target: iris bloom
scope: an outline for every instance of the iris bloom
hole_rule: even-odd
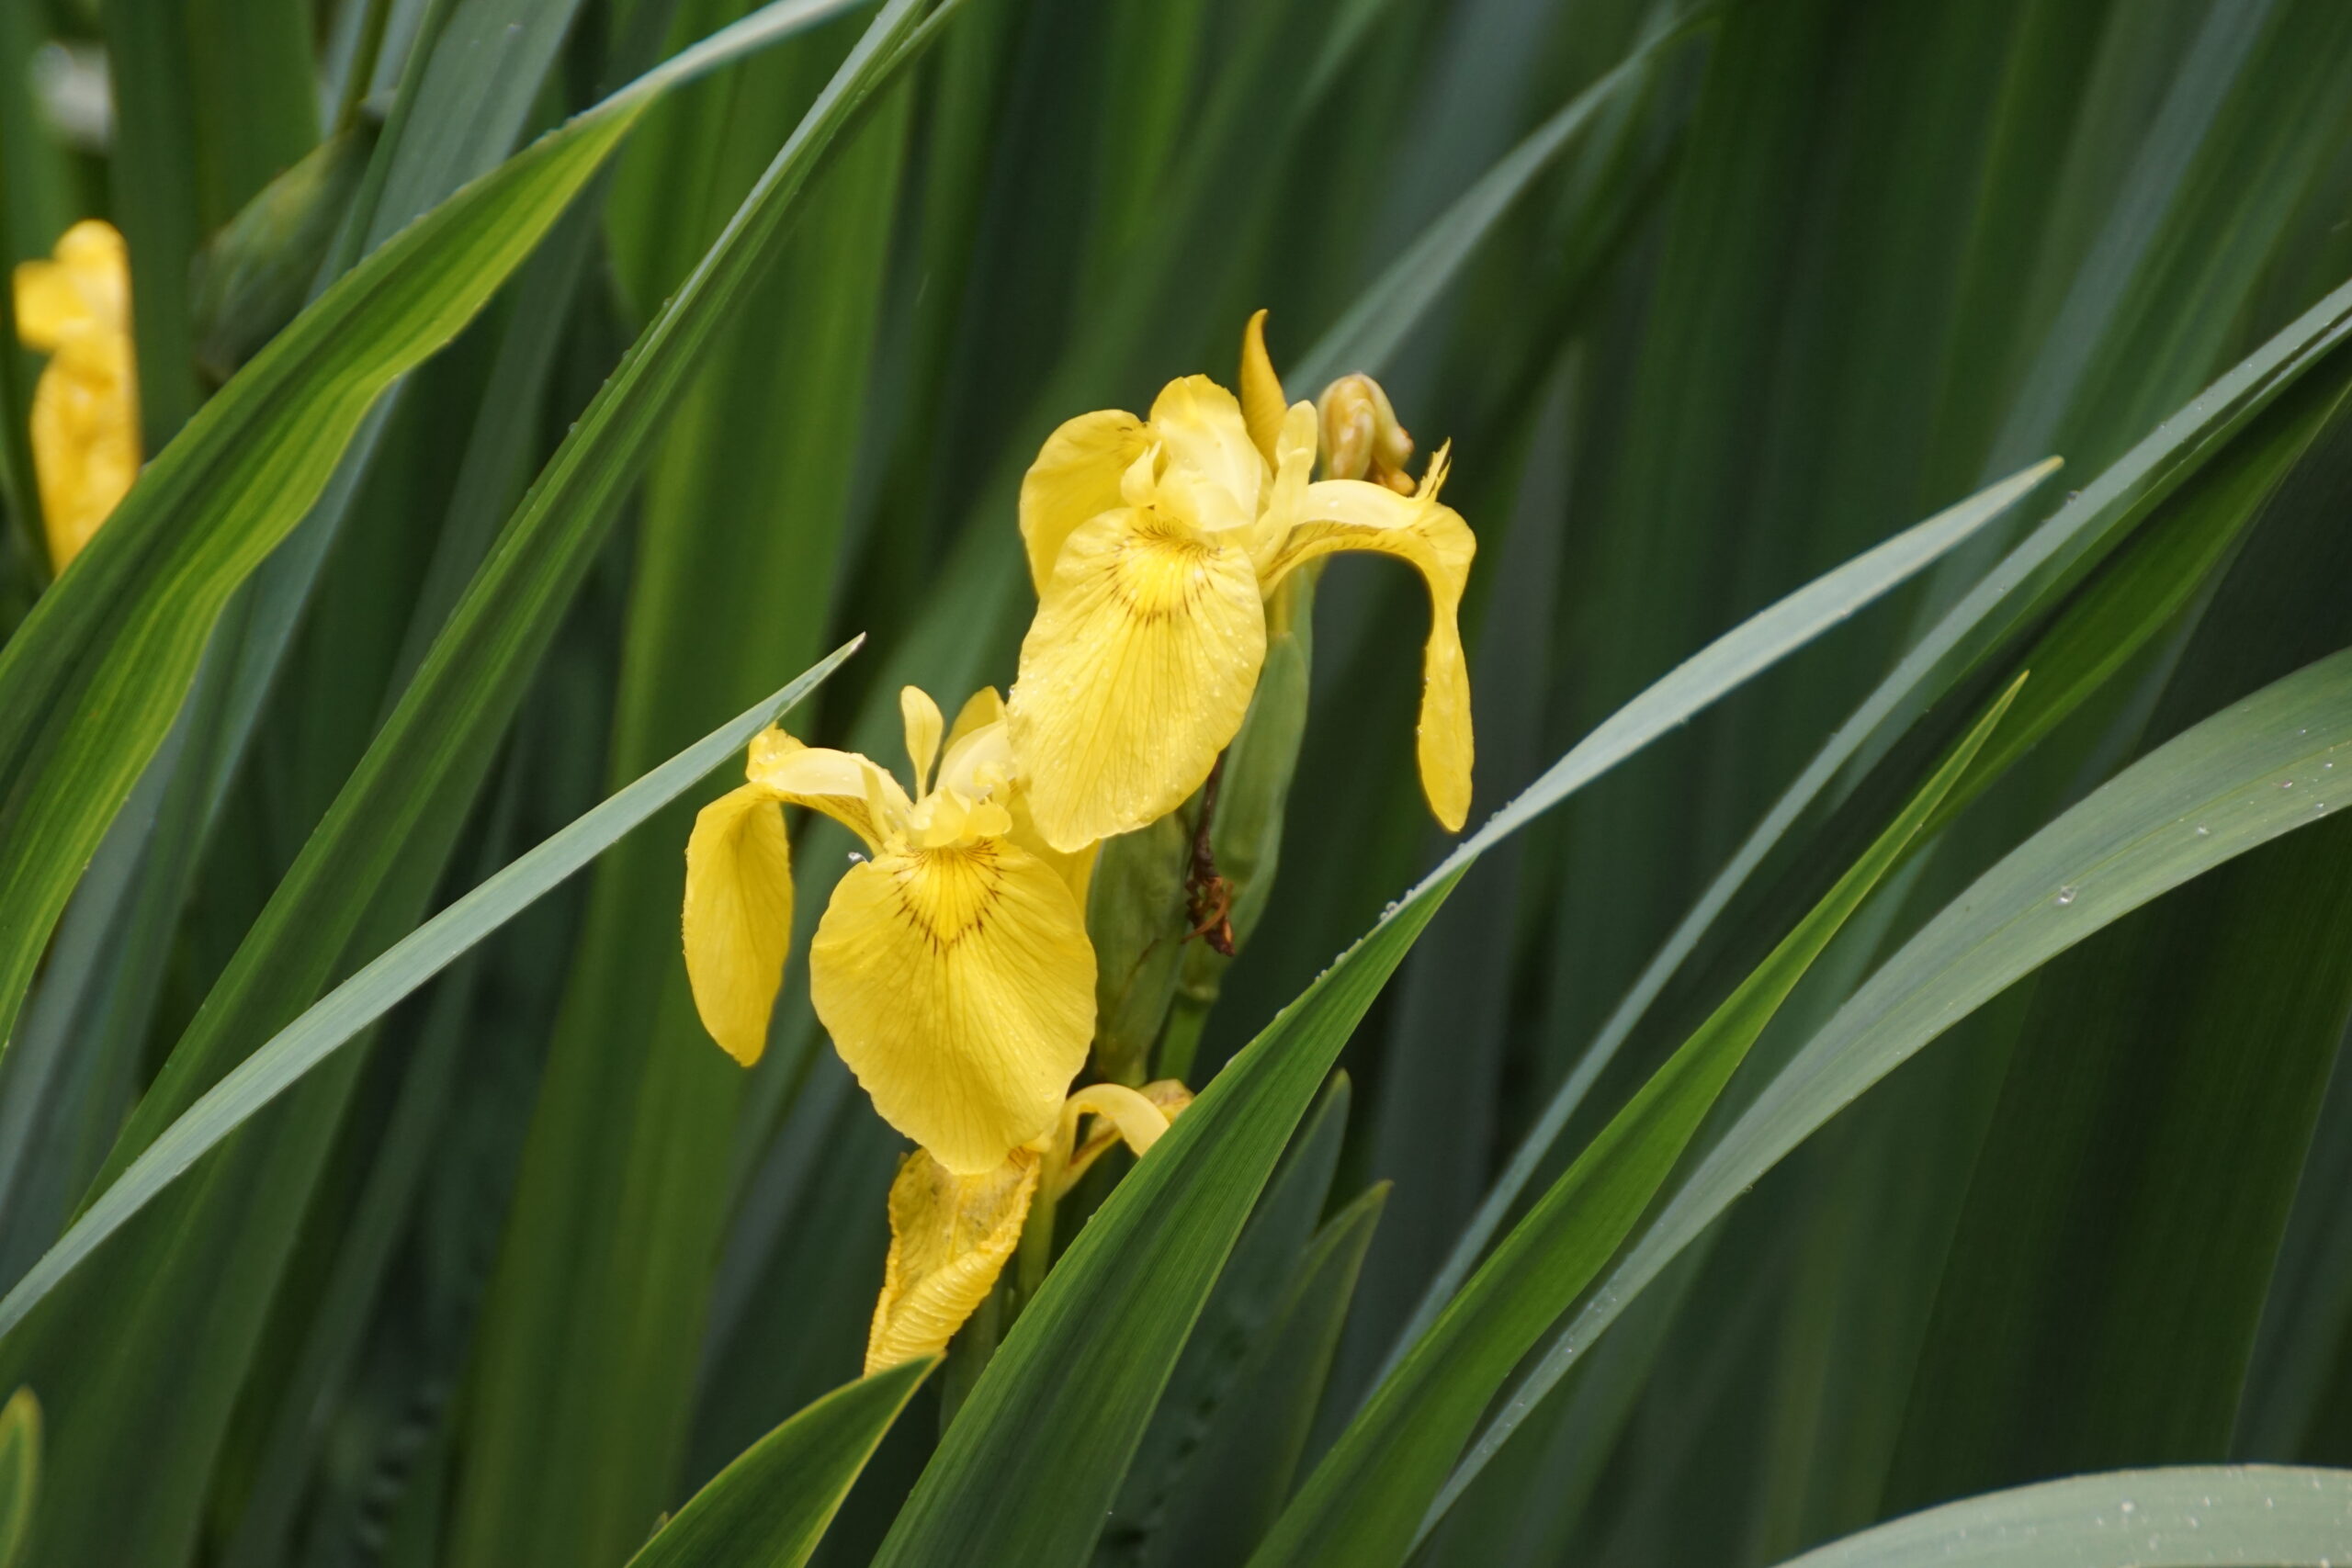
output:
[[[821,811],[863,838],[871,857],[853,865],[835,888],[809,950],[813,1009],[881,1115],[957,1178],[983,1178],[1057,1123],[1069,1084],[1085,1064],[1093,1028],[1095,963],[1083,923],[1084,893],[1093,854],[1061,855],[1038,839],[1013,773],[999,696],[986,689],[966,704],[942,750],[941,711],[924,693],[908,686],[900,699],[914,784],[911,796],[888,771],[857,753],[808,748],[773,728],[752,743],[745,784],[701,810],[688,846],[683,935],[693,993],[703,1021],[718,1043],[747,1066],[761,1055],[792,931],[792,879],[781,806],[791,803]]]
[[[1468,682],[1457,626],[1458,605],[1476,547],[1469,527],[1438,499],[1448,464],[1442,449],[1411,493],[1354,477],[1309,481],[1318,446],[1316,404],[1287,407],[1263,344],[1261,310],[1245,331],[1240,399],[1201,375],[1169,382],[1145,421],[1119,410],[1091,412],[1064,423],[1048,439],[1023,483],[1019,517],[1040,607],[1024,641],[1009,709],[1012,743],[1028,777],[1029,802],[1044,840],[1066,851],[1138,828],[1171,811],[1201,786],[1246,716],[1267,646],[1265,602],[1290,571],[1334,551],[1366,550],[1398,557],[1422,574],[1432,602],[1417,744],[1420,776],[1433,813],[1450,831],[1464,825],[1470,800],[1473,748]]]
[[[138,476],[141,444],[130,328],[128,256],[121,234],[103,220],[86,220],[74,224],[57,241],[51,259],[19,263],[14,276],[14,303],[19,338],[27,348],[51,356],[35,389],[30,418],[31,446],[52,568],[61,572],[94,535]]]
[[[866,1375],[900,1362],[942,1352],[959,1327],[987,1297],[1020,1241],[1033,1202],[1041,1190],[1054,1201],[1110,1146],[1123,1140],[1138,1156],[1148,1151],[1193,1097],[1181,1083],[1167,1079],[1138,1090],[1111,1084],[1090,1085],[1069,1097],[1054,1128],[1017,1149],[992,1170],[963,1176],[951,1171],[922,1147],[908,1156],[891,1187],[888,1204],[892,1237],[883,1287],[872,1323],[865,1368]],[[1085,1117],[1096,1120],[1080,1138]]]

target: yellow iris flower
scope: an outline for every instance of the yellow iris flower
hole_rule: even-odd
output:
[[[1462,517],[1438,499],[1448,464],[1441,449],[1412,494],[1354,477],[1309,481],[1318,446],[1317,405],[1303,401],[1287,408],[1264,346],[1261,310],[1245,330],[1240,398],[1201,375],[1169,382],[1145,421],[1119,410],[1091,412],[1064,423],[1048,439],[1023,484],[1019,517],[1040,607],[1023,643],[1009,710],[1012,743],[1027,776],[1028,801],[1045,841],[1066,851],[1138,828],[1170,812],[1201,786],[1248,711],[1267,645],[1265,602],[1291,570],[1332,552],[1363,549],[1396,556],[1421,572],[1432,601],[1417,743],[1420,776],[1433,813],[1450,831],[1462,828],[1470,803],[1473,752],[1469,690],[1456,619],[1476,543]]]
[[[31,445],[52,569],[61,571],[92,537],[137,478],[141,456],[140,424],[130,332],[129,263],[124,239],[110,224],[96,220],[76,223],[58,240],[51,259],[19,263],[14,276],[14,305],[19,338],[27,348],[51,356],[35,389],[30,418]]]
[[[908,686],[900,700],[914,784],[911,796],[888,772],[860,754],[808,747],[774,728],[751,745],[746,784],[699,812],[688,848],[683,932],[690,980],[700,1018],[719,1044],[748,1066],[761,1055],[790,939],[793,887],[782,804],[820,810],[862,837],[870,853],[838,883],[810,947],[810,992],[815,1012],[881,1115],[957,1178],[984,1178],[1055,1125],[1070,1082],[1085,1064],[1093,1030],[1095,964],[1082,914],[1093,851],[1060,854],[1038,838],[1013,768],[999,694],[985,689],[966,705],[942,746],[942,714],[929,695]]]
[[[1111,1084],[1091,1085],[1068,1097],[1054,1128],[1012,1152],[998,1167],[977,1174],[956,1174],[920,1147],[906,1157],[889,1191],[888,1207],[892,1238],[864,1368],[866,1375],[910,1359],[939,1353],[988,1295],[1021,1239],[1033,1202],[1041,1190],[1055,1201],[1107,1149],[1122,1140],[1139,1156],[1148,1151],[1193,1097],[1180,1082],[1166,1080],[1136,1089]],[[1079,1136],[1084,1117],[1097,1119],[1085,1137]]]

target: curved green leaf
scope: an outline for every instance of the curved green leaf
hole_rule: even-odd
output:
[[[853,641],[786,686],[618,793],[451,905],[322,999],[212,1087],[146,1146],[0,1302],[0,1336],[11,1329],[85,1258],[209,1151],[426,981],[748,743],[751,738],[822,682],[859,645]]]
[[[1764,1089],[1597,1287],[1458,1466],[1430,1514],[1441,1515],[1635,1293],[1753,1183],[1844,1107],[1929,1042],[2028,973],[2130,910],[2252,848],[2325,818],[2329,784],[2352,775],[2352,649],[2311,665],[2207,720],[2141,760],[2013,851],[1948,906],[1872,976]]]
[[[534,246],[639,118],[667,90],[846,5],[850,0],[782,0],[673,59],[543,138],[413,222],[322,295],[207,404],[149,467],[98,536],[0,650],[0,1041],[11,1033],[27,986],[71,887],[185,698],[207,637],[227,597],[308,511],[379,394],[461,329]]]
[[[707,1483],[633,1557],[628,1568],[797,1568],[808,1561],[868,1459],[936,1360],[925,1359],[899,1364],[841,1388],[808,1405],[747,1450]]]
[[[2017,694],[2014,682],[1836,886],[1590,1143],[1376,1390],[1251,1560],[1252,1568],[1402,1563],[1411,1549],[1421,1516],[1498,1386],[1610,1258],[1665,1182],[1723,1088],[1804,974],[1896,862],[1968,768]]]
[[[1784,1568],[2153,1568],[2238,1564],[2238,1568],[2328,1568],[2352,1553],[2352,1472],[2282,1466],[2214,1466],[2113,1472],[2040,1483],[1951,1503],[1887,1523],[1789,1560]]]

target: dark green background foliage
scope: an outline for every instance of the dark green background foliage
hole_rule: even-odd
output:
[[[25,419],[38,361],[0,349],[0,1390],[32,1389],[0,1422],[0,1563],[161,1568],[728,1568],[1651,1565],[1828,1563],[2312,1562],[2351,1556],[2352,1450],[2352,7],[2324,0],[9,0],[0,6],[0,260],[38,256],[78,216],[110,217],[130,242],[148,474],[64,578],[41,555]],[[744,1073],[702,1035],[677,948],[685,830],[779,699],[795,734],[898,761],[896,691],[1006,684],[1032,601],[1012,514],[1020,474],[1055,423],[1200,369],[1230,379],[1242,321],[1261,306],[1294,398],[1350,369],[1378,374],[1480,540],[1464,616],[1479,745],[1474,840],[1450,860],[1410,766],[1424,593],[1390,561],[1334,561],[1274,649],[1213,831],[1238,888],[1239,957],[1164,949],[1119,984],[1115,1050],[1205,1090],[1142,1164],[1114,1155],[1062,1206],[1059,1262],[1034,1301],[1001,1295],[945,1360],[856,1382],[899,1148],[817,1030],[796,958],[762,1065]],[[1105,852],[1094,930],[1174,940],[1188,811]],[[851,841],[796,824],[803,944]],[[860,632],[862,652],[768,697]]]

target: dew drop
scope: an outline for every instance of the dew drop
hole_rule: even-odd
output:
[[[2077,888],[2072,885],[2062,886],[2057,893],[2055,902],[2061,906],[2066,906],[2074,902],[2077,895]]]
[[[2200,824],[2195,830],[2198,837],[2210,837],[2210,828]]]
[[[2278,787],[2282,790],[2290,790],[2293,786],[2293,781],[2290,779],[2280,781]]]

